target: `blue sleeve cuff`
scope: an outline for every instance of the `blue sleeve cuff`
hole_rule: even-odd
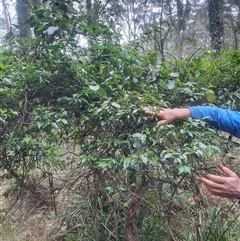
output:
[[[224,109],[216,107],[204,106],[195,106],[193,107],[188,107],[190,111],[191,115],[192,118],[197,119],[202,119],[212,125],[239,138],[240,138],[240,112],[238,111],[233,111],[228,109]]]

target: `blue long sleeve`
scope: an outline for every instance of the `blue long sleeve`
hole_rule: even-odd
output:
[[[223,109],[216,107],[200,106],[197,106],[193,107],[189,107],[191,113],[191,117],[195,119],[203,119],[208,123],[222,130],[231,134],[236,137],[240,138],[240,112],[227,109]]]

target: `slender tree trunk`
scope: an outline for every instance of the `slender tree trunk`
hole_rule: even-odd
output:
[[[30,7],[27,0],[17,0],[16,3],[16,10],[17,14],[18,24],[20,31],[20,33],[19,33],[21,37],[30,38],[31,36],[30,28],[25,22],[27,19],[29,15],[30,9]]]
[[[235,41],[235,45],[236,49],[238,49],[239,43],[239,38],[240,34],[239,36],[240,32],[240,1],[238,1],[240,0],[236,1],[238,9],[238,13],[237,24],[236,32]]]
[[[221,17],[221,11],[220,13],[221,8],[220,3],[222,1],[218,0],[208,0],[208,5],[209,23],[209,29],[211,40],[211,46],[217,53],[221,50],[222,46],[223,29],[223,25]]]
[[[163,32],[163,25],[162,27],[163,17],[164,4],[163,0],[161,5],[160,20],[160,33],[159,31],[160,37],[159,35],[160,42],[160,46],[158,47],[160,47],[159,51],[161,54],[162,63],[165,59],[164,47],[165,41],[165,36],[167,35],[168,29],[164,35]]]
[[[11,32],[11,20],[10,15],[8,9],[4,0],[2,0],[2,2],[4,10],[4,14],[6,25],[6,29],[7,33]]]
[[[181,0],[176,0],[177,6],[177,16],[178,20],[176,26],[175,24],[176,41],[178,46],[177,51],[177,53],[178,59],[182,59],[182,42],[181,31],[184,31],[185,27],[185,20],[183,16],[183,4]]]
[[[141,198],[146,191],[148,186],[148,181],[145,175],[145,166],[143,165],[141,165],[142,173],[143,173],[141,176],[141,183],[139,187],[135,190],[134,189],[131,197],[128,202],[129,204],[127,211],[126,209],[125,218],[125,227],[128,238],[128,241],[140,241],[140,239],[137,228],[134,223],[134,218],[137,212]]]
[[[128,238],[128,241],[140,241],[140,240],[139,236],[138,231],[134,223],[134,218],[138,208],[139,204],[139,198],[138,198],[134,195],[133,195],[129,202],[129,206],[126,212],[125,217],[125,226]]]
[[[87,17],[87,22],[88,26],[91,26],[93,23],[93,18],[96,16],[93,16],[92,5],[92,1],[90,0],[86,0]],[[91,37],[88,36],[88,41],[87,39],[88,43],[88,44],[89,49],[92,45],[92,41]]]
[[[233,27],[234,42],[234,49],[236,49],[237,51],[238,47],[238,32],[235,28],[234,30],[234,26]]]
[[[178,57],[178,59],[182,59],[183,51],[183,42],[182,35],[185,30],[186,26],[186,19],[188,18],[191,11],[191,5],[189,0],[186,1],[186,4],[184,4],[183,0],[175,0],[177,13],[177,18],[174,18],[174,11],[172,11],[173,9],[171,5],[172,4],[171,0],[168,0],[167,2],[169,9],[169,11],[170,19],[176,35],[176,44],[178,47],[177,53]]]

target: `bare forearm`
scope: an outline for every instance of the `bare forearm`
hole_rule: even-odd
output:
[[[159,121],[157,123],[158,127],[159,126],[170,123],[175,120],[178,119],[191,117],[194,119],[202,119],[214,126],[237,137],[240,137],[240,112],[223,109],[215,107],[201,106],[194,106],[196,107],[183,108],[165,109],[158,112],[146,111],[146,113],[158,117]]]
[[[189,108],[176,108],[172,109],[173,112],[176,117],[175,119],[187,118],[191,116],[191,112],[190,112]]]

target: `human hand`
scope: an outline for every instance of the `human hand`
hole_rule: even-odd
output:
[[[145,112],[146,114],[155,116],[160,120],[157,122],[157,126],[161,126],[165,124],[167,124],[177,119],[183,118],[190,117],[190,110],[187,108],[178,109],[180,108],[175,108],[173,109],[164,109],[158,112],[146,111]]]
[[[233,198],[240,198],[240,180],[236,173],[233,172],[228,168],[222,165],[220,165],[220,167],[221,171],[227,176],[221,176],[209,174],[206,176],[207,178],[202,177],[201,179],[204,184],[211,194],[222,197]]]

